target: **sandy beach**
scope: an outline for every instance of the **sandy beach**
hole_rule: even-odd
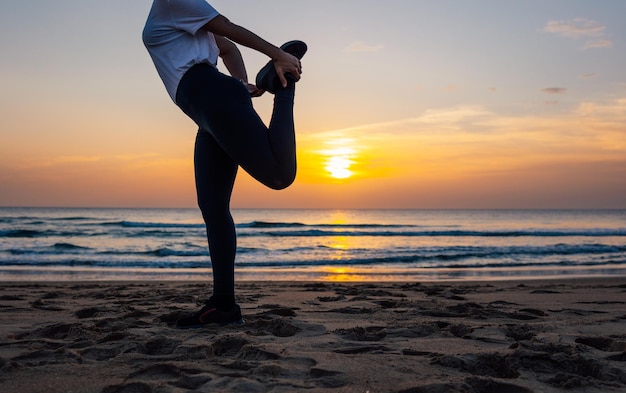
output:
[[[184,312],[197,310],[196,303],[211,289],[204,283],[156,282],[3,283],[0,295],[0,384],[3,392],[292,392],[297,391],[320,392],[622,392],[626,390],[626,277],[585,279],[483,282],[381,283],[239,282],[238,295],[246,325],[185,330],[175,329],[172,324]]]

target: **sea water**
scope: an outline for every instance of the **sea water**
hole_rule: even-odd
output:
[[[425,281],[438,280],[473,280],[626,275],[626,210],[290,210],[242,209],[233,211],[238,237],[236,276],[239,280]],[[0,208],[0,281],[59,280],[211,280],[211,263],[204,226],[198,209]]]

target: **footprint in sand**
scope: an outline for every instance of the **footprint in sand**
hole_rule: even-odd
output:
[[[262,317],[255,320],[249,321],[246,326],[247,333],[255,336],[272,335],[278,337],[291,337],[296,335],[301,329],[286,319],[282,318],[264,318]]]
[[[513,393],[533,393],[533,391],[529,389],[508,383],[504,383],[488,379],[469,378],[463,383],[459,383],[433,384],[416,387],[399,391],[396,393],[481,393],[492,392]]]
[[[104,307],[89,307],[77,311],[73,314],[79,319],[93,318],[102,314],[103,313],[109,312],[112,310]]]
[[[602,351],[611,352],[626,352],[626,336],[619,337],[585,337],[577,338],[574,342],[578,343],[595,348]]]
[[[345,374],[345,373],[337,371],[327,370],[319,368],[311,368],[310,372],[310,376],[315,384],[320,387],[325,388],[340,388],[345,386],[349,383]]]
[[[360,308],[356,307],[342,307],[344,308],[340,308],[329,310],[328,312],[338,313],[345,314],[371,314],[375,312],[376,310],[372,308],[364,307]]]
[[[171,339],[164,336],[157,336],[150,339],[143,344],[140,348],[140,352],[147,355],[167,355],[171,354],[181,345],[182,341],[177,339]]]
[[[214,342],[210,346],[212,354],[216,356],[233,356],[237,354],[245,345],[249,344],[249,341],[240,337],[232,336],[228,335],[226,336],[220,337]]]
[[[100,393],[152,393],[153,391],[152,387],[145,383],[136,382],[132,383],[119,385],[115,385],[106,387]]]
[[[501,378],[517,378],[520,374],[512,362],[508,361],[507,356],[494,353],[484,353],[482,354],[469,354],[457,356],[442,356],[434,359],[432,364],[437,364],[443,366],[453,368],[473,374]]]
[[[168,381],[168,384],[181,388],[189,390],[193,390],[197,389],[213,379],[208,375],[204,374],[204,371],[196,369],[180,368],[174,365],[165,363],[166,364],[156,364],[139,370],[129,375],[127,380],[137,380],[138,383],[142,383],[142,381]]]
[[[533,338],[536,334],[534,328],[528,325],[524,324],[525,325],[507,325],[504,331],[505,335],[510,338],[516,341],[529,340]]]
[[[345,339],[355,341],[369,341],[373,342],[382,340],[386,337],[385,327],[374,326],[365,328],[356,326],[358,327],[347,329],[341,329],[335,330],[335,333]]]
[[[354,354],[375,353],[380,353],[389,352],[392,350],[386,346],[376,345],[371,345],[367,346],[350,346],[333,350],[333,352],[341,354]]]

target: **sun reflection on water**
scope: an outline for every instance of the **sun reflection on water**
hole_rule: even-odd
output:
[[[367,276],[359,273],[356,269],[353,269],[349,267],[343,266],[341,267],[332,267],[324,271],[324,275],[323,280],[333,282],[359,282],[367,280]]]

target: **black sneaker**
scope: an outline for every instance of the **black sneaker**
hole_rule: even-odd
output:
[[[270,60],[259,72],[256,77],[256,86],[260,89],[273,93],[283,88],[275,69],[273,60]],[[279,48],[301,60],[308,48],[304,42],[297,40],[286,42]],[[294,80],[289,74],[285,74],[289,79]]]
[[[216,325],[223,326],[232,324],[243,325],[244,322],[242,318],[240,307],[236,304],[230,311],[223,311],[218,309],[208,300],[203,308],[199,311],[192,315],[181,318],[176,322],[176,327],[185,329],[190,328],[199,328],[205,326]]]

